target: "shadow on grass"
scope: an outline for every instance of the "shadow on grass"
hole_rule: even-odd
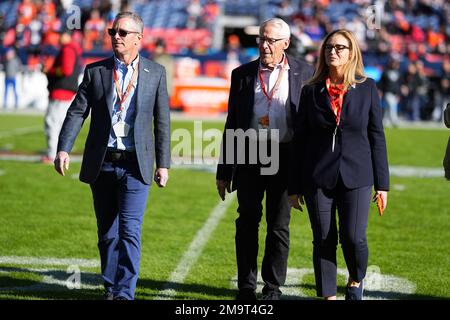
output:
[[[75,299],[85,299],[89,300],[102,299],[103,290],[101,277],[97,274],[83,271],[78,274],[68,272],[61,270],[46,268],[29,268],[7,267],[0,267],[0,299],[54,299],[58,300]],[[80,283],[80,288],[74,288],[75,283]]]
[[[100,274],[84,271],[79,274],[79,278],[63,270],[8,267],[0,267],[0,299],[24,299],[28,300],[41,299],[68,300],[101,300],[103,293],[102,280]],[[217,287],[205,284],[168,283],[164,281],[143,278],[138,281],[137,299],[162,299],[191,300],[195,299],[206,300],[214,299],[223,300],[233,300],[237,291],[236,289]],[[410,300],[440,300],[449,298],[428,295],[414,294],[405,294],[400,292],[388,291],[365,290],[365,299]],[[284,294],[282,300],[316,300],[321,298]],[[298,287],[298,292],[315,292],[315,286],[311,284],[304,284],[290,287]],[[176,295],[165,295],[163,289],[171,289],[176,291]],[[344,296],[344,286],[338,286],[338,296]],[[79,280],[80,288],[74,289],[68,288]]]
[[[138,282],[138,287],[148,289],[156,293],[141,292],[139,293],[140,297],[144,297],[148,299],[178,299],[182,300],[187,299],[193,299],[193,295],[197,296],[202,295],[212,297],[212,299],[218,299],[233,300],[236,294],[236,290],[228,288],[216,287],[205,284],[191,284],[170,282],[148,279],[140,279]],[[160,292],[164,289],[167,289],[177,291],[175,296]]]
[[[411,293],[404,293],[396,291],[367,290],[367,288],[364,292],[364,299],[367,300],[448,300],[448,297],[443,297],[427,295]],[[316,290],[315,286],[311,284],[303,284],[298,286],[300,290],[309,290],[314,292],[315,295]],[[337,286],[337,294],[338,298],[345,296],[345,286]],[[306,297],[302,299],[321,299],[323,298],[317,297]],[[291,300],[296,300],[300,297],[294,296]],[[286,300],[290,300],[290,298],[286,296]]]

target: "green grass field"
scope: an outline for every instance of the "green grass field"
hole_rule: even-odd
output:
[[[96,226],[89,186],[78,181],[79,163],[72,163],[68,175],[62,179],[50,166],[35,162],[1,160],[0,166],[0,299],[100,299],[102,293],[99,275]],[[371,212],[368,233],[370,255],[369,264],[373,282],[372,290],[366,290],[366,297],[383,297],[393,299],[427,299],[450,298],[450,183],[442,177],[426,178],[392,176],[388,208],[383,217],[378,217],[374,205]],[[152,186],[143,225],[141,270],[136,299],[153,299],[161,297],[161,293],[193,241],[219,202],[215,186],[215,176],[210,170],[177,168],[171,169],[168,188],[160,189]],[[233,299],[235,291],[234,223],[237,205],[235,199],[226,211],[182,281],[170,284],[176,288],[175,299]],[[386,129],[390,165],[440,168],[449,132],[445,130],[407,129]],[[291,226],[291,248],[289,262],[289,285],[283,290],[289,299],[315,296],[312,270],[312,235],[306,213],[293,212]],[[45,149],[42,116],[31,116],[1,114],[0,119],[0,153],[41,154]],[[85,259],[95,266],[80,266],[82,289],[68,289],[64,282],[73,274],[67,271],[69,262],[57,265],[49,263],[49,259]],[[185,128],[192,133],[193,121],[173,121],[171,129]],[[84,127],[76,143],[74,153],[82,153],[87,126]],[[223,128],[223,122],[203,122],[203,128]],[[260,235],[260,260],[263,252],[265,224],[263,220]],[[339,292],[342,296],[345,277],[342,273],[339,277]],[[339,268],[346,268],[339,248]]]

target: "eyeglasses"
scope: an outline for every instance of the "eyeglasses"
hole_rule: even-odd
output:
[[[267,41],[267,42],[269,45],[273,45],[278,41],[283,40],[286,38],[281,38],[277,39],[261,37],[257,37],[256,39],[256,43],[258,44],[262,44]]]
[[[135,33],[139,34],[141,32],[133,31],[129,31],[121,29],[118,30],[110,28],[108,30],[108,34],[113,37],[118,33],[120,37],[124,38],[125,37],[129,34],[131,33]]]
[[[349,47],[341,44],[331,45],[332,44],[328,44],[326,45],[325,46],[325,50],[329,52],[331,52],[333,48],[334,50],[335,48],[335,52],[338,53],[342,52],[345,49],[349,49]]]

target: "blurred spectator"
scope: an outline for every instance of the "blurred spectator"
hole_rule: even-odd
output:
[[[232,34],[228,36],[226,50],[227,56],[225,64],[224,73],[225,78],[230,79],[231,79],[231,74],[234,69],[241,65],[240,57],[242,48],[241,49],[241,44],[240,40],[238,36],[234,34]]]
[[[18,97],[16,85],[16,79],[17,75],[21,70],[22,64],[15,51],[14,48],[9,48],[6,53],[5,58],[4,64],[5,78],[4,98],[3,103],[3,108],[6,109],[7,107],[7,98],[9,89],[11,86],[13,91],[14,97],[14,109],[18,109]]]
[[[437,121],[442,121],[443,116],[442,115],[444,108],[450,101],[450,59],[448,58],[444,60],[442,68],[442,73],[437,76],[432,78],[435,82],[435,87],[433,93],[433,105],[432,120]]]
[[[306,25],[304,30],[307,35],[315,42],[320,42],[322,38],[323,39],[325,35],[325,31],[320,25],[317,19],[313,19]]]
[[[99,10],[95,9],[91,13],[90,17],[86,23],[84,27],[84,49],[89,51],[95,48],[100,49],[103,45],[103,36],[105,31],[106,25],[105,21],[101,18]]]
[[[54,1],[50,0],[39,0],[38,11],[39,20],[43,23],[45,24],[55,19],[56,17],[56,7]]]
[[[190,0],[190,2],[188,6],[187,7],[188,18],[187,27],[190,29],[194,29],[198,28],[202,26],[201,18],[203,11],[202,4],[201,6],[200,0]]]
[[[441,81],[443,65],[450,55],[449,27],[450,7],[447,0],[391,0],[387,1],[373,0],[278,0],[260,2],[259,14],[265,18],[275,15],[281,16],[292,24],[292,37],[289,52],[297,57],[307,59],[312,62],[317,58],[317,48],[324,35],[338,27],[344,27],[353,31],[363,51],[363,57],[367,66],[384,69],[392,54],[399,54],[401,67],[421,59],[426,66],[426,91],[420,104],[419,119],[432,119],[437,120],[442,118],[441,106],[448,96],[445,92],[445,76]],[[67,9],[74,4],[81,6],[84,14],[81,23],[83,33],[83,47],[100,55],[109,49],[110,38],[105,31],[109,21],[118,11],[129,10],[134,11],[152,9],[147,15],[145,22],[150,31],[147,42],[152,51],[155,38],[164,38],[168,45],[169,52],[173,54],[202,55],[214,52],[218,49],[212,40],[217,20],[223,8],[226,13],[228,2],[239,9],[233,12],[246,12],[254,6],[255,1],[179,0],[167,16],[167,23],[173,25],[176,20],[177,30],[155,30],[152,25],[156,16],[160,13],[159,9],[173,0],[92,0],[88,1],[60,0],[26,0],[0,1],[0,39],[4,47],[14,46],[18,49],[17,54],[24,63],[29,61],[28,53],[35,56],[42,54],[41,60],[46,60],[48,56],[53,54],[59,43],[59,33],[67,18]],[[380,29],[370,28],[367,9],[374,5],[383,6]],[[241,37],[244,53],[257,47],[248,48],[251,36]],[[208,34],[199,36],[200,29],[206,28]],[[418,103],[416,98],[410,97],[415,108]],[[411,108],[405,97],[401,103]],[[405,109],[399,104],[400,117]],[[16,21],[11,19],[17,13]],[[413,118],[411,109],[409,118]],[[221,48],[226,52],[228,48]],[[185,31],[191,32],[188,36]]]
[[[419,61],[418,62],[410,63],[408,67],[407,71],[402,82],[401,90],[402,96],[402,103],[403,109],[406,113],[408,120],[417,121],[421,119],[421,114],[426,101],[427,87],[428,85],[427,80],[423,72],[423,63]]]
[[[61,48],[56,58],[52,67],[48,70],[43,70],[47,75],[48,81],[49,99],[49,103],[45,117],[45,130],[47,142],[47,154],[42,158],[42,162],[52,164],[57,150],[58,136],[60,131],[68,109],[75,94],[78,88],[78,79],[81,69],[81,48],[76,42],[72,40],[72,36],[70,31],[64,31],[60,36],[60,42]]]
[[[294,7],[291,2],[290,0],[282,0],[276,13],[276,16],[282,19],[287,22],[291,21],[295,13],[296,13]]]
[[[173,82],[175,74],[175,64],[174,60],[172,56],[166,52],[166,45],[163,39],[158,38],[155,43],[155,46],[152,59],[155,62],[165,67],[166,71],[167,89],[169,97],[171,97],[173,90]]]
[[[206,26],[209,30],[213,30],[214,25],[220,12],[220,8],[218,4],[217,4],[215,0],[208,0],[203,9],[204,20],[206,24]]]
[[[346,27],[345,28],[352,31],[355,36],[362,51],[366,51],[367,50],[366,37],[366,26],[365,24],[361,19],[356,16],[354,16],[352,20],[346,23]]]
[[[36,19],[33,19],[30,24],[29,26],[30,32],[30,49],[33,51],[37,51],[41,43],[42,39],[42,34],[41,36],[43,26],[40,20]]]
[[[28,26],[36,15],[36,7],[32,0],[23,0],[21,4],[18,7],[18,17],[17,24],[19,25]]]
[[[395,127],[398,125],[398,106],[400,90],[400,83],[401,77],[399,60],[392,58],[389,62],[386,68],[383,72],[379,84],[379,88],[382,93],[383,112],[384,110],[383,119],[387,126],[391,125]]]
[[[57,47],[59,44],[59,33],[62,27],[62,24],[59,18],[55,18],[46,22],[43,26],[42,33],[43,35],[42,44],[45,48],[45,46],[50,46]]]
[[[290,47],[287,49],[291,52],[287,52],[297,58],[301,58],[298,56],[304,56],[306,52],[307,48],[314,48],[314,42],[308,34],[303,31],[305,26],[303,21],[299,18],[295,18],[293,22],[294,26],[291,26],[291,34],[292,34]]]

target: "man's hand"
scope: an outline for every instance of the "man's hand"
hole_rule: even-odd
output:
[[[289,200],[291,207],[292,207],[303,212],[302,204],[303,206],[304,204],[304,202],[303,195],[291,195],[289,196]]]
[[[65,176],[65,171],[63,170],[68,170],[69,168],[70,158],[67,152],[61,151],[59,152],[58,152],[54,161],[54,167],[55,169],[60,175]]]
[[[162,187],[161,188],[165,187],[169,178],[168,169],[166,168],[157,168],[155,171],[154,177],[154,181],[157,183],[158,187]]]
[[[219,195],[223,202],[225,199],[225,191],[227,191],[229,193],[231,193],[231,184],[229,181],[221,180],[216,180],[216,184],[218,192]]]

